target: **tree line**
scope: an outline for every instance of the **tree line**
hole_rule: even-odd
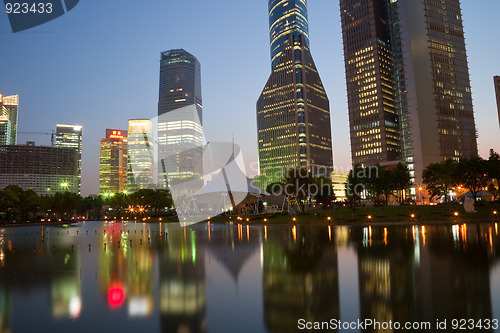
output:
[[[127,194],[122,193],[105,196],[89,196],[84,198],[77,194],[69,192],[58,192],[51,196],[40,196],[33,189],[24,190],[16,185],[9,185],[0,191],[0,221],[21,221],[38,220],[46,217],[50,218],[67,220],[78,215],[98,219],[104,216],[127,216],[163,213],[165,208],[173,208],[173,202],[169,191],[165,190],[141,189],[133,193]]]
[[[500,194],[499,188],[500,170],[500,155],[491,149],[488,161],[479,157],[471,157],[457,161],[449,159],[440,163],[431,164],[425,168],[422,175],[424,184],[428,192],[431,197],[443,197],[446,203],[450,200],[449,194],[451,190],[463,188],[469,191],[476,201],[479,192],[487,187],[487,191],[492,194],[497,199]]]
[[[383,204],[387,205],[391,196],[397,197],[399,202],[402,203],[409,198],[406,195],[407,191],[411,185],[411,176],[408,167],[401,162],[396,165],[384,166],[376,165],[368,167],[363,167],[359,165],[355,165],[348,175],[345,186],[345,191],[347,200],[352,206],[360,205],[362,199],[372,200],[376,204]]]

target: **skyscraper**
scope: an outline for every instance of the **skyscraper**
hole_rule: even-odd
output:
[[[181,49],[172,50],[161,53],[158,113],[158,182],[167,187],[169,182],[201,177],[203,171],[197,162],[201,160],[201,147],[203,143],[202,115],[201,78],[201,67],[199,61],[191,54]],[[199,150],[186,151],[200,146]]]
[[[500,123],[500,76],[495,76],[494,79],[495,88],[497,103],[498,113],[499,121],[499,125]]]
[[[78,183],[79,193],[81,190],[81,164],[82,142],[82,126],[76,125],[71,125],[57,124],[56,133],[56,147],[69,148],[73,149],[77,152],[78,164]]]
[[[421,185],[423,170],[427,165],[449,159],[458,159],[477,155],[476,132],[460,4],[459,0],[422,1],[406,0],[367,0],[363,2],[348,0],[340,0],[350,120],[352,159],[354,164],[371,164],[401,159],[407,163],[416,186]]]
[[[151,120],[145,119],[133,119],[128,121],[128,169],[127,173],[128,183],[128,191],[131,192],[145,188],[150,188],[153,184],[153,124]]]
[[[17,127],[18,119],[19,99],[19,95],[5,96],[0,93],[0,145],[17,145]]]
[[[100,148],[100,194],[106,195],[120,193],[126,191],[127,183],[127,165],[128,161],[127,154],[127,131],[111,129],[106,129],[106,138],[101,139]]]
[[[307,5],[305,0],[269,0],[270,37],[272,72],[257,102],[257,118],[260,176],[259,185],[264,186],[273,182],[281,181],[287,169],[302,166],[306,167],[316,174],[330,175],[333,165],[329,101],[309,49]]]
[[[66,148],[35,146],[35,142],[29,142],[24,145],[0,145],[0,190],[9,185],[17,185],[25,190],[32,189],[40,195],[51,195],[57,192],[61,192],[68,191],[74,193],[79,193],[77,154],[74,149]]]

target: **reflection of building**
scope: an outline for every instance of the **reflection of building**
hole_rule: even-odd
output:
[[[151,187],[153,183],[153,125],[152,121],[145,119],[133,119],[128,121],[128,169],[127,173],[128,181],[128,190],[129,192]]]
[[[357,1],[340,0],[341,8],[350,120],[353,163],[375,164],[385,162],[399,158],[399,141],[401,145],[402,157],[407,164],[415,184],[422,184],[421,174],[424,168],[431,163],[437,163],[447,159],[456,159],[477,155],[476,132],[462,19],[459,0],[443,0],[439,2],[406,0],[391,1],[383,0],[369,0],[361,7]],[[412,188],[412,195],[416,194]]]
[[[358,248],[358,263],[360,306],[360,312],[361,318],[370,318],[380,322],[408,322],[420,320],[419,306],[418,275],[418,269],[411,257],[412,248],[408,243],[406,250],[401,243],[398,251],[385,247],[383,243],[380,247]],[[368,328],[363,332],[383,332],[373,328]]]
[[[495,88],[497,104],[499,121],[500,123],[500,76],[495,76],[494,79]]]
[[[101,139],[100,150],[100,194],[121,193],[126,190],[127,182],[127,165],[128,161],[127,152],[127,131],[106,129],[106,138]]]
[[[78,166],[79,186],[79,190],[81,190],[81,164],[82,142],[82,126],[72,125],[66,125],[58,124],[56,131],[56,147],[70,148],[74,149],[77,153],[78,157]]]
[[[0,285],[0,333],[7,333],[11,332],[10,324],[11,318],[11,302],[10,291],[5,287]]]
[[[18,119],[19,97],[18,95],[6,96],[0,93],[0,145],[17,145],[17,125]]]
[[[69,191],[75,193],[79,193],[79,179],[77,154],[75,150],[68,148],[62,148],[35,146],[35,142],[29,142],[25,145],[0,146],[0,189],[8,185],[18,185],[25,190],[30,188],[40,195],[45,195],[60,191]]]
[[[189,332],[194,333],[206,331],[206,301],[204,255],[203,247],[199,246],[199,242],[194,232],[188,232],[186,228],[178,229],[179,235],[174,237],[169,236],[169,241],[167,246],[161,250],[164,252],[160,254],[160,304],[161,326],[162,332]]]
[[[190,149],[203,146],[202,117],[201,76],[200,64],[194,56],[184,50],[171,50],[162,53],[160,63],[160,82],[158,112],[158,182],[163,185],[174,180],[199,177],[203,174],[201,164],[197,165],[201,158],[201,150],[194,150],[190,153],[184,152]]]
[[[311,168],[314,173],[329,176],[333,167],[329,101],[309,49],[306,0],[293,0],[285,2],[277,0],[269,0],[270,33],[272,62],[272,72],[257,103],[257,117],[260,175],[258,184],[264,188],[267,184],[280,181],[286,168],[305,166]]]
[[[297,331],[297,318],[302,318],[309,322],[317,322],[328,321],[333,318],[340,318],[339,287],[337,257],[337,248],[329,242],[328,228],[313,228],[297,226],[291,228],[269,229],[268,240],[264,245],[263,281],[264,309],[264,317],[266,326],[270,332],[281,332],[285,333]]]

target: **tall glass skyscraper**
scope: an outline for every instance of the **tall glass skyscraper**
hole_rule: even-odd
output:
[[[330,177],[333,165],[329,101],[309,49],[306,0],[283,1],[269,0],[271,52],[272,56],[272,72],[257,103],[257,118],[260,176],[257,183],[263,187],[270,183],[281,181],[287,168],[306,167],[317,175],[321,174]]]
[[[151,188],[153,184],[153,121],[146,119],[133,119],[128,121],[128,170],[127,174],[128,180],[128,190],[130,193],[139,189]]]
[[[474,117],[461,10],[459,0],[368,0],[362,1],[340,0],[349,109],[353,163],[366,165],[400,159],[407,163],[416,188],[422,186],[422,172],[427,165],[449,159],[458,159],[477,155],[476,127]]]
[[[18,119],[19,99],[19,95],[5,96],[0,93],[0,145],[17,145],[17,127]]]
[[[77,153],[78,165],[78,183],[79,193],[81,190],[81,169],[82,139],[82,126],[76,125],[71,125],[57,124],[56,131],[56,147],[65,148],[70,148],[74,149]]]
[[[202,116],[201,75],[201,67],[199,62],[193,55],[182,49],[161,52],[158,115],[158,182],[164,186],[168,186],[171,181],[202,177],[202,165],[198,163],[201,159],[201,146],[203,145]],[[191,152],[186,152],[194,148]]]
[[[306,0],[296,0],[292,1],[286,0],[270,0],[268,4],[269,8],[270,43],[271,47],[271,55],[272,69],[275,66],[281,53],[285,49],[285,45],[290,35],[297,37],[302,34],[306,45],[309,46],[309,37],[308,24],[307,5]]]

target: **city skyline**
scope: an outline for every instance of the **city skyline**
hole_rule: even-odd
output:
[[[20,94],[19,131],[46,131],[58,122],[83,125],[85,132],[83,146],[82,195],[98,192],[99,139],[105,128],[125,128],[128,119],[154,117],[157,109],[158,51],[178,47],[196,54],[204,69],[203,82],[205,113],[213,116],[204,119],[204,129],[208,141],[230,141],[234,131],[236,143],[240,143],[248,166],[257,160],[255,101],[269,73],[269,46],[261,42],[269,37],[266,3],[229,4],[223,1],[191,7],[188,3],[161,3],[157,0],[151,4],[157,9],[153,13],[146,8],[136,8],[131,5],[121,6],[120,15],[109,18],[104,10],[88,3],[83,3],[63,17],[38,28],[12,35],[7,20],[0,20],[3,44],[10,47],[1,65],[4,80],[0,83],[0,91],[6,95]],[[349,168],[350,160],[344,69],[338,2],[319,1],[309,3],[309,12],[311,39],[315,61],[331,101],[334,156],[335,167]],[[480,9],[470,3],[462,3],[473,98],[478,126],[480,155],[486,158],[490,148],[500,150],[496,103],[490,77],[496,74],[495,57],[500,47],[494,44],[488,45],[484,30],[494,31],[494,13],[500,9],[500,4],[494,1],[486,1]],[[203,38],[203,27],[209,27],[218,34],[218,52],[213,52],[214,39]],[[49,145],[48,138],[19,135],[18,143],[35,140],[39,144]],[[194,11],[188,23],[177,14],[189,9]],[[175,34],[162,34],[164,22],[168,22],[167,27],[176,30]],[[227,29],[227,26],[252,26],[251,30]],[[132,38],[139,44],[131,50],[128,45]],[[218,15],[205,15],[212,12],[215,4],[219,8]],[[247,167],[247,173],[253,177],[257,172]],[[141,99],[129,99],[127,95],[140,95]],[[110,12],[114,12],[110,4],[102,4]],[[34,48],[38,50],[35,58],[30,51]],[[242,16],[236,15],[242,11],[246,14]],[[485,5],[491,10],[483,11]]]

